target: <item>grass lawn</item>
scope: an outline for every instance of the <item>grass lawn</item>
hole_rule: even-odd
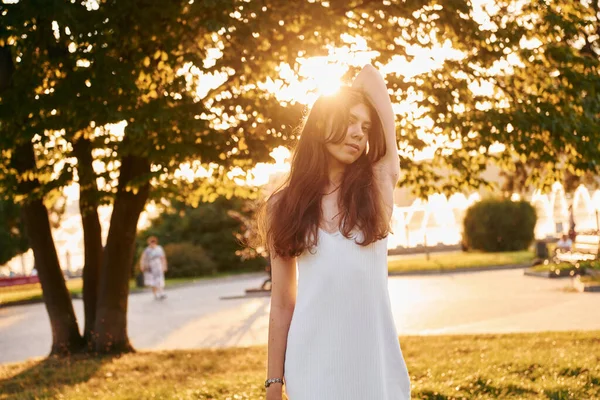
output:
[[[27,301],[42,300],[42,291],[40,283],[33,284],[21,285],[0,288],[0,304],[12,303],[22,301]],[[167,279],[165,282],[166,287],[207,279],[227,275],[225,274],[220,274],[209,277],[183,278],[177,278]],[[80,278],[76,278],[65,281],[72,296],[82,295],[83,287],[83,280]],[[136,287],[135,280],[130,280],[130,289],[135,289]]]
[[[19,285],[0,288],[0,304],[3,304],[21,301],[38,300],[42,299],[42,291],[40,283],[33,284]],[[77,295],[82,293],[82,286],[83,284],[82,279],[71,279],[66,282],[67,286],[72,295]]]
[[[404,256],[397,258],[391,258],[388,262],[388,268],[390,272],[405,272],[427,270],[451,270],[459,268],[467,268],[508,265],[523,264],[527,264],[533,260],[534,252],[525,250],[527,251],[493,253],[471,252],[431,253],[428,261],[425,255],[411,256]]]
[[[401,343],[412,381],[412,399],[446,400],[453,399],[600,399],[600,331],[501,335],[401,337]],[[266,346],[257,347],[216,350],[197,350],[158,352],[142,352],[114,358],[92,358],[80,356],[65,360],[49,359],[16,364],[0,365],[0,399],[151,399],[264,399]]]

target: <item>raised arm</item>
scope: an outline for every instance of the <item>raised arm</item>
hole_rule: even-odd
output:
[[[360,72],[353,83],[353,88],[362,91],[372,103],[378,114],[381,121],[385,138],[386,150],[385,156],[374,165],[374,170],[377,182],[382,194],[384,200],[387,204],[391,215],[393,200],[393,191],[398,181],[399,177],[400,169],[396,136],[394,112],[384,79],[376,68],[368,63]]]
[[[394,112],[384,79],[376,68],[369,64],[364,66],[353,83],[353,88],[360,90],[369,98],[376,110],[380,118],[384,130],[386,149],[386,155],[378,162],[378,166],[387,171],[386,172],[398,176],[400,168],[399,164],[398,149],[396,137],[395,122]]]

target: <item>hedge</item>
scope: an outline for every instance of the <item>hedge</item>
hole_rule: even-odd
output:
[[[486,199],[472,205],[466,212],[464,220],[463,240],[468,249],[479,250],[489,252],[516,251],[527,249],[534,239],[534,230],[537,218],[534,207],[528,201],[513,201],[506,199]]]

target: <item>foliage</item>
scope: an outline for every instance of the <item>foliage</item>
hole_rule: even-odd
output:
[[[3,265],[14,257],[27,251],[29,248],[28,240],[25,234],[25,228],[20,216],[20,206],[9,200],[0,200],[0,265]]]
[[[192,277],[215,274],[217,270],[215,262],[208,256],[206,251],[201,246],[188,242],[180,243],[168,243],[164,248],[168,264],[168,270],[165,277],[172,278]]]
[[[516,399],[523,400],[546,399],[600,399],[600,347],[598,343],[598,331],[586,332],[570,332],[488,335],[432,336],[415,336],[399,337],[411,379],[412,398],[434,400],[475,399]],[[63,360],[52,358],[0,366],[0,400],[16,396],[44,399],[65,398],[76,400],[113,398],[118,399],[145,398],[176,399],[228,399],[251,400],[264,399],[264,371],[267,354],[266,345],[242,348],[139,352],[114,358],[106,357],[75,356]]]
[[[521,201],[516,202],[505,199],[484,199],[468,208],[465,214],[464,223],[464,240],[468,248],[490,252],[515,251],[527,249],[534,237],[534,230],[537,218],[535,210],[529,202]]]
[[[212,203],[201,203],[196,209],[179,203],[173,209],[162,214],[154,220],[149,228],[138,235],[138,250],[144,249],[146,237],[153,235],[157,236],[161,244],[166,247],[172,244],[186,244],[185,251],[194,251],[190,246],[198,246],[214,264],[215,272],[230,272],[242,270],[262,270],[266,261],[255,252],[250,252],[241,239],[248,228],[246,224],[252,220],[251,215],[247,210],[246,201],[238,198],[227,199],[220,197]],[[213,271],[212,267],[207,267],[204,272]],[[168,258],[169,266],[172,261]]]
[[[585,260],[587,261],[582,261],[578,262],[580,268],[584,269],[599,270],[600,272],[600,260]]]
[[[407,158],[402,159],[405,175],[402,183],[417,186],[419,192],[426,194],[436,190],[452,192],[458,187],[486,185],[483,174],[490,159],[499,163],[502,168],[512,170],[518,161],[527,164],[527,184],[547,185],[562,178],[566,171],[581,177],[588,171],[598,174],[600,99],[597,95],[600,84],[599,66],[600,38],[597,33],[600,29],[598,2],[547,1],[538,0],[525,3],[510,0],[495,3],[494,7],[484,6],[480,13],[462,1],[450,1],[402,19],[402,29],[398,32],[381,29],[384,40],[378,36],[368,42],[374,50],[380,50],[383,44],[397,43],[394,38],[401,35],[402,39],[393,52],[383,52],[377,60],[384,64],[408,48],[405,43],[415,44],[418,37],[421,47],[432,48],[445,41],[462,52],[441,63],[430,72],[411,76],[389,76],[397,100],[416,98],[417,111],[402,115],[400,131],[406,150],[418,150],[427,143],[434,143],[437,149],[431,162],[419,163]],[[384,21],[399,15],[385,11],[381,16]],[[499,143],[507,149],[499,153],[492,148]],[[426,139],[429,133],[438,134],[434,139]]]
[[[108,165],[124,152],[140,153],[152,159],[155,194],[188,198],[175,188],[187,183],[174,173],[181,163],[198,159],[202,165],[241,166],[245,168],[268,157],[268,148],[295,140],[293,132],[303,108],[296,103],[280,104],[258,84],[276,76],[280,62],[297,72],[301,65],[299,56],[323,55],[325,45],[346,45],[340,33],[360,34],[375,53],[374,64],[422,62],[412,49],[432,50],[444,43],[458,52],[427,71],[413,76],[402,69],[386,77],[393,97],[398,103],[415,100],[419,110],[399,113],[399,136],[403,150],[403,184],[409,184],[422,194],[487,184],[482,176],[491,157],[509,171],[517,161],[527,165],[526,182],[548,183],[567,171],[578,176],[598,171],[598,119],[600,102],[595,95],[600,84],[598,70],[597,5],[563,0],[551,3],[539,0],[523,5],[511,0],[481,9],[465,0],[434,2],[408,1],[403,3],[362,1],[298,2],[237,2],[230,0],[223,2],[183,2],[137,7],[135,3],[101,2],[96,10],[81,4],[3,4],[0,44],[8,47],[16,63],[12,87],[0,100],[0,115],[15,117],[2,125],[10,144],[51,129],[66,129],[55,146],[45,133],[38,144],[46,149],[43,173],[49,177],[52,162],[70,149],[66,143],[83,136],[92,140],[96,148],[108,149],[98,158]],[[184,69],[203,81],[211,74],[224,74],[225,80],[200,97],[189,90],[195,85],[177,72]],[[429,163],[418,163],[408,156],[432,143],[426,133],[437,133],[435,158]],[[96,127],[127,120],[128,145],[118,136]],[[48,187],[64,184],[71,178],[72,163],[66,163],[54,180],[44,179]],[[239,187],[205,184],[191,199],[218,191],[231,194]],[[115,172],[102,173],[105,195],[112,194]],[[490,146],[501,142],[508,151],[493,154]],[[476,86],[488,86],[487,92],[473,92]],[[431,121],[431,126],[423,128],[424,121]],[[357,71],[351,67],[347,79]]]
[[[280,62],[294,63],[299,50],[324,46],[328,39],[299,38],[298,28],[310,21],[292,21],[281,29],[279,22],[292,5],[282,1],[272,0],[268,8],[257,2],[239,4],[235,1],[203,2],[174,1],[167,4],[141,2],[101,2],[95,7],[79,3],[45,2],[43,6],[23,2],[1,5],[0,46],[8,46],[14,60],[15,70],[10,87],[0,96],[0,113],[3,147],[8,152],[20,143],[35,140],[39,167],[38,177],[43,183],[40,195],[70,182],[73,177],[73,151],[78,140],[91,140],[95,161],[104,165],[105,171],[99,171],[103,199],[108,202],[114,194],[121,158],[127,154],[148,158],[152,165],[154,197],[168,196],[195,202],[212,193],[242,195],[244,190],[223,177],[225,172],[234,167],[250,168],[255,162],[269,160],[268,151],[283,140],[281,130],[297,124],[302,108],[298,105],[280,105],[276,99],[257,85],[272,76]],[[183,162],[215,170],[215,181],[193,186],[200,193],[183,191],[190,185],[175,172]],[[10,190],[16,180],[26,179],[8,168],[2,168],[3,191]],[[316,13],[322,5],[303,2],[297,6],[301,14]],[[329,20],[314,18],[310,22],[315,29]],[[109,124],[122,124],[124,133]],[[199,83],[211,82],[200,87],[205,94],[198,94]],[[135,186],[144,182],[131,182]]]

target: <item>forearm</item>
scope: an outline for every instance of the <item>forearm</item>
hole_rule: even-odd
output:
[[[267,378],[283,378],[285,354],[287,345],[287,338],[294,309],[293,305],[281,306],[271,305],[268,339],[268,355]]]

